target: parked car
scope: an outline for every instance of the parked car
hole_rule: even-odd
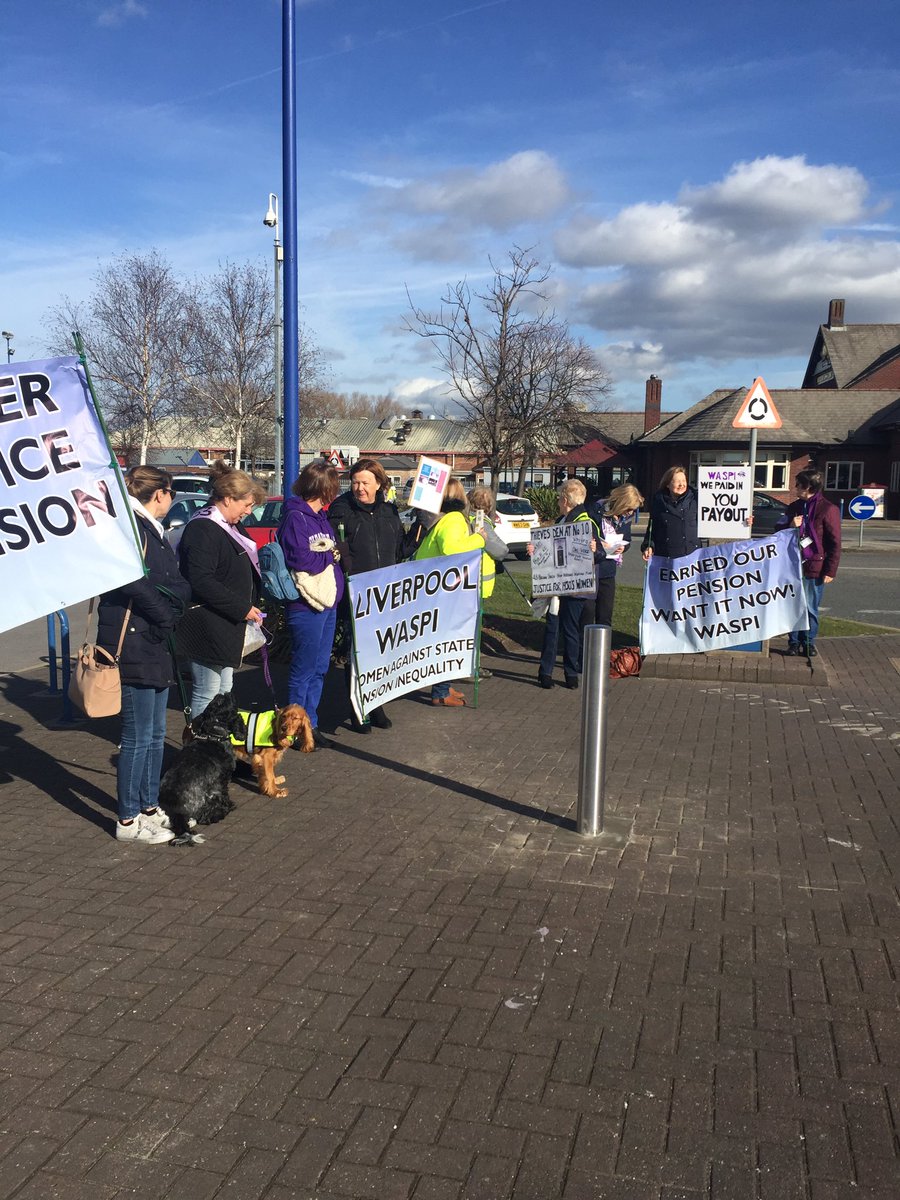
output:
[[[784,523],[784,515],[787,505],[775,497],[760,491],[754,491],[753,522],[751,529],[751,533],[753,537],[767,536],[774,532],[777,525]]]
[[[274,539],[281,516],[283,504],[283,496],[268,497],[264,503],[255,507],[242,523],[247,533],[259,548]]]
[[[527,550],[530,540],[530,531],[539,525],[538,515],[531,503],[525,498],[503,493],[499,493],[496,498],[497,517],[495,527],[496,532],[516,557],[523,560],[527,558]]]
[[[201,495],[189,493],[176,492],[168,511],[162,519],[161,523],[166,530],[178,528],[186,524],[195,511],[204,506],[206,502],[206,495]]]
[[[175,474],[173,478],[173,484],[179,493],[197,494],[206,497],[209,493],[209,480],[206,474]]]

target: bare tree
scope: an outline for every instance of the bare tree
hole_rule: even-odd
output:
[[[572,337],[567,324],[550,309],[544,286],[551,272],[526,250],[515,246],[509,253],[506,267],[490,263],[494,275],[484,291],[473,291],[465,280],[447,287],[438,312],[428,312],[411,304],[406,329],[434,342],[440,360],[459,396],[453,402],[463,413],[472,430],[479,451],[487,461],[495,482],[504,465],[519,461],[519,491],[523,490],[528,466],[538,454],[555,450],[569,423],[586,410],[594,410],[611,384],[597,357],[587,346]]]
[[[376,395],[355,391],[347,394],[316,387],[308,389],[301,401],[301,410],[304,418],[361,419],[372,418],[381,420],[390,415],[399,414],[402,410],[398,401],[389,394]]]
[[[169,265],[155,249],[145,255],[125,255],[96,273],[94,294],[83,305],[66,298],[50,314],[50,332],[55,350],[72,353],[71,332],[76,329],[82,334],[88,361],[108,423],[121,447],[133,447],[141,463],[146,462],[147,451],[159,422],[177,411],[183,392],[178,359],[188,297],[186,287],[176,279]]]
[[[182,416],[195,428],[211,420],[228,434],[233,445],[236,464],[241,462],[244,440],[252,424],[262,424],[267,418],[274,428],[274,382],[273,339],[274,296],[270,274],[262,264],[247,263],[239,264],[225,263],[216,274],[204,280],[188,300],[178,363],[185,395]]]

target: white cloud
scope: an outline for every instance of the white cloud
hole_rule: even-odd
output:
[[[583,213],[558,232],[556,246],[560,258],[576,272],[569,279],[570,315],[616,338],[618,345],[655,344],[669,361],[689,359],[723,360],[765,351],[766,355],[803,354],[809,347],[810,313],[824,314],[830,297],[846,297],[852,321],[892,319],[900,286],[900,241],[863,233],[860,219],[866,217],[867,180],[854,168],[833,164],[814,166],[802,159],[769,157],[735,165],[722,180],[700,187],[684,188],[674,202],[631,204],[612,217],[591,221]]]
[[[391,199],[394,206],[417,215],[457,219],[498,230],[505,230],[527,221],[546,219],[559,210],[569,199],[569,188],[563,173],[553,158],[540,150],[525,150],[479,170],[467,169],[446,172],[434,179],[415,181],[398,190]]]
[[[120,0],[100,12],[97,17],[97,24],[104,27],[114,27],[122,25],[128,20],[135,17],[146,17],[148,13],[148,8],[137,0]]]
[[[392,388],[391,393],[395,399],[401,403],[405,410],[420,409],[425,413],[452,417],[460,414],[452,402],[452,396],[456,394],[446,380],[437,380],[426,377],[415,377],[403,381]]]
[[[812,227],[835,227],[859,220],[863,214],[869,186],[856,168],[831,164],[814,166],[807,163],[804,155],[785,158],[768,156],[753,161],[737,163],[721,182],[698,188],[684,188],[680,199],[690,207],[696,221],[720,224],[731,230],[766,231],[789,231]]]

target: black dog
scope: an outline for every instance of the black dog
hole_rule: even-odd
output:
[[[175,837],[172,844],[191,844],[203,838],[190,833],[191,823],[210,824],[221,820],[235,807],[228,794],[228,788],[235,764],[235,753],[230,741],[231,736],[242,739],[246,738],[246,724],[238,714],[232,693],[215,696],[203,713],[190,724],[192,739],[185,745],[174,762],[161,779],[158,806],[168,815]]]

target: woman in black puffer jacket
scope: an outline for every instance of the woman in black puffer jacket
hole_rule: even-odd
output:
[[[360,458],[350,471],[351,491],[341,495],[330,505],[327,516],[340,546],[344,572],[348,576],[395,565],[408,556],[407,536],[394,503],[385,499],[390,482],[381,464],[373,458]],[[361,723],[353,716],[352,725],[357,732],[369,734],[371,726],[388,729],[392,723],[382,706],[369,712],[370,725]],[[339,613],[339,619],[348,629],[350,620],[349,597],[346,592]]]
[[[174,493],[171,474],[150,466],[139,466],[127,472],[126,483],[140,538],[147,573],[143,578],[104,594],[99,601],[97,644],[114,656],[125,625],[119,664],[122,687],[122,732],[117,768],[118,821],[116,839],[153,844],[172,840],[167,817],[156,809],[166,730],[166,715],[169,687],[174,681],[174,666],[167,640],[191,591],[180,573],[175,555],[165,538],[160,521],[169,509]]]
[[[654,553],[666,557],[675,558],[690,554],[700,546],[697,531],[698,512],[696,491],[689,486],[685,467],[674,466],[665,472],[660,482],[660,489],[652,498],[648,527],[641,546],[644,560],[648,562]]]

